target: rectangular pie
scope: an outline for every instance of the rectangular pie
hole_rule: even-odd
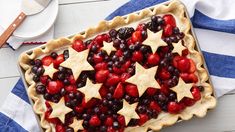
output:
[[[21,54],[19,62],[28,95],[32,103],[33,109],[39,119],[40,125],[45,132],[61,132],[86,131],[90,132],[99,131],[110,132],[160,130],[164,126],[174,125],[179,120],[189,120],[195,115],[198,117],[204,117],[209,109],[216,107],[216,100],[206,67],[192,30],[192,27],[185,8],[183,4],[178,1],[171,1],[166,3],[157,5],[128,15],[124,17],[119,16],[109,21],[102,21],[95,27],[88,28],[85,32],[76,35],[71,38],[60,38],[50,41],[43,45]]]

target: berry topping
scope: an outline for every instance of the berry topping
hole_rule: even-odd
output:
[[[47,92],[51,94],[55,94],[59,92],[60,92],[61,88],[63,87],[63,83],[59,81],[50,81],[48,84],[47,88]]]
[[[126,26],[118,29],[113,29],[95,36],[89,40],[84,40],[76,39],[68,49],[58,52],[54,51],[45,56],[40,59],[30,60],[32,78],[35,83],[35,91],[46,100],[45,104],[46,106],[45,119],[54,125],[57,132],[65,132],[82,130],[85,132],[95,131],[106,132],[124,132],[126,127],[133,126],[133,127],[140,126],[152,119],[156,119],[162,111],[172,114],[177,114],[183,111],[187,107],[192,106],[201,99],[205,88],[200,85],[200,77],[198,76],[196,64],[189,51],[187,45],[188,45],[184,38],[184,34],[176,24],[175,16],[167,14],[162,16],[154,15],[149,22],[139,24],[136,28]]]

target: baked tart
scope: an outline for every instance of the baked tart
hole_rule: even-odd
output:
[[[41,46],[24,53],[20,55],[19,62],[27,87],[27,92],[31,101],[34,110],[44,131],[49,132],[70,132],[77,131],[92,132],[96,131],[105,132],[140,131],[159,130],[164,126],[172,125],[180,120],[190,120],[195,114],[198,118],[206,115],[208,109],[213,109],[216,105],[216,100],[202,56],[197,45],[192,30],[191,24],[184,7],[179,1],[173,1],[142,10],[139,12],[130,14],[124,17],[116,17],[110,21],[102,21],[95,27],[89,28],[84,32],[76,35],[71,38],[61,38],[52,40]]]

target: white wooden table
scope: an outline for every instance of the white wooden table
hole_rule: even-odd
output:
[[[83,30],[88,26],[92,25],[96,25],[99,21],[103,19],[110,13],[123,4],[129,0],[60,0],[59,11],[58,18],[55,24],[55,38],[63,36],[67,36],[73,34]],[[174,126],[168,127],[162,131],[169,132],[199,132],[219,132],[224,131],[228,132],[233,131],[235,132],[235,91],[225,95],[218,100],[218,105],[216,109],[210,111],[206,117],[201,119],[195,117],[193,120],[181,122]],[[5,98],[11,90],[19,78],[20,75],[17,69],[17,59],[20,53],[35,46],[23,46],[16,51],[14,51],[9,48],[4,48],[0,49],[0,106],[1,106]]]

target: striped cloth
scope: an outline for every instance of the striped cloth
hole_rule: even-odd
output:
[[[220,96],[234,89],[235,89],[235,14],[235,10],[232,8],[235,7],[235,2],[232,0],[225,0],[227,1],[219,0],[216,1],[212,0],[202,0],[204,1],[197,0],[191,1],[187,0],[183,0],[188,9],[191,19],[195,28],[196,33],[207,64],[209,69],[210,74],[218,96]],[[34,132],[39,132],[40,128],[37,123],[31,107],[25,90],[21,78],[15,86],[8,97],[6,98],[5,103],[0,109],[0,132],[23,132],[27,131]],[[120,15],[124,15],[137,10],[154,5],[158,3],[164,2],[166,0],[131,0],[107,17],[107,20],[111,19],[115,16]]]

